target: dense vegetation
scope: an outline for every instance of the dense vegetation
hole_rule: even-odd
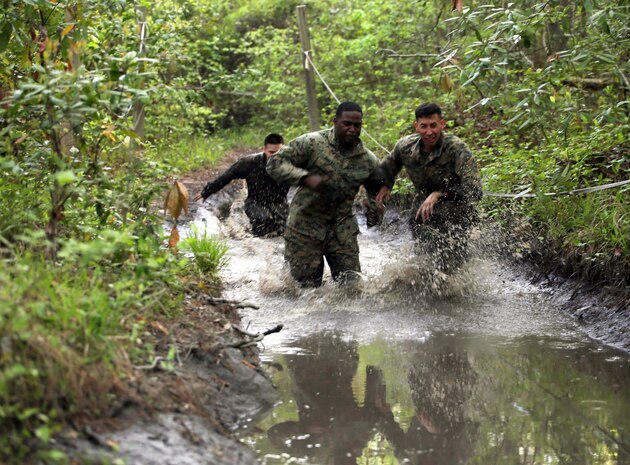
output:
[[[280,131],[288,137],[307,131],[300,47],[294,8],[306,2],[315,64],[339,99],[357,101],[363,105],[367,132],[387,148],[411,131],[412,111],[422,100],[438,101],[446,109],[450,129],[472,145],[483,168],[484,188],[492,192],[531,192],[537,196],[515,200],[489,197],[483,201],[487,214],[529,234],[564,271],[618,286],[628,285],[630,270],[630,186],[570,197],[543,195],[629,179],[630,4],[628,0],[467,1],[459,13],[448,0],[380,1],[174,0],[4,0],[0,21],[0,257],[3,265],[0,275],[0,456],[17,460],[38,444],[45,444],[63,421],[72,415],[98,416],[111,402],[134,361],[151,359],[153,351],[142,340],[142,328],[157,316],[176,314],[182,293],[203,281],[193,264],[166,249],[157,207],[168,184],[179,174],[212,162],[235,144],[257,146],[266,131]],[[318,80],[318,101],[325,126],[337,102]],[[63,459],[62,453],[47,451],[48,460]],[[403,179],[397,190],[403,193],[410,188]],[[385,154],[379,146],[365,139],[378,154]]]

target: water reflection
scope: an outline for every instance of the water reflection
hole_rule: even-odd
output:
[[[324,333],[307,337],[298,341],[297,345],[305,350],[308,355],[287,357],[287,364],[292,381],[293,394],[298,412],[298,420],[281,422],[269,428],[267,433],[271,442],[277,449],[298,457],[309,457],[319,463],[334,465],[356,464],[356,457],[360,456],[380,416],[380,408],[384,407],[383,400],[377,394],[380,390],[377,385],[382,379],[374,373],[369,374],[367,391],[373,393],[363,406],[359,406],[354,397],[352,383],[359,361],[356,343],[345,341],[340,337],[332,333]]]
[[[400,462],[422,465],[437,464],[465,464],[474,451],[474,446],[478,433],[478,425],[467,413],[469,403],[477,386],[477,374],[470,363],[467,351],[462,348],[455,348],[441,343],[435,338],[429,338],[426,343],[418,347],[410,356],[413,361],[407,377],[415,410],[409,427],[406,432],[394,421],[388,422],[383,432],[385,436],[394,446],[396,456]]]
[[[587,343],[530,337],[514,340],[492,339],[436,332],[422,341],[378,341],[361,345],[337,333],[327,332],[307,336],[291,343],[300,352],[275,356],[274,361],[286,368],[273,374],[285,402],[260,424],[260,432],[246,439],[258,452],[264,465],[296,463],[329,465],[408,464],[572,464],[617,465],[630,463],[630,368],[628,357],[608,349],[601,350]]]

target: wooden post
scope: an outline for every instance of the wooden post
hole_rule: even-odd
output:
[[[296,11],[298,22],[302,52],[302,61],[305,75],[307,102],[308,106],[309,126],[311,131],[316,131],[320,129],[319,120],[320,115],[316,97],[315,76],[313,68],[304,54],[304,52],[309,52],[309,56],[312,60],[313,57],[306,15],[306,5],[300,5],[296,7]]]

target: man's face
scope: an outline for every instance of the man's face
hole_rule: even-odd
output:
[[[353,147],[358,143],[362,125],[362,114],[357,111],[344,111],[339,117],[335,117],[333,120],[336,135],[341,146],[346,147]]]
[[[267,159],[269,159],[275,155],[282,147],[282,144],[266,144],[264,147],[263,152],[265,155]]]
[[[414,125],[417,133],[420,134],[425,150],[429,151],[434,148],[445,126],[445,120],[437,114],[434,114],[428,117],[422,117],[415,120]]]

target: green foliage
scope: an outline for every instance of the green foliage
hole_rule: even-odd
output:
[[[176,277],[185,264],[165,250],[159,253],[158,248],[128,234],[105,230],[100,237],[86,243],[71,241],[65,242],[62,254],[64,262],[55,266],[36,255],[25,253],[3,261],[3,272],[0,276],[0,332],[3,338],[0,353],[0,431],[3,439],[0,443],[0,454],[18,461],[27,454],[37,451],[36,445],[46,445],[54,433],[60,431],[60,421],[79,412],[88,417],[101,415],[114,400],[121,383],[118,378],[130,368],[126,352],[144,361],[144,349],[138,335],[146,320],[177,308],[181,302],[181,285]]]
[[[227,247],[225,242],[213,236],[209,236],[205,229],[201,233],[197,227],[193,226],[190,231],[190,233],[183,242],[183,248],[192,252],[196,264],[200,272],[212,280],[217,280],[219,272],[228,264]]]

